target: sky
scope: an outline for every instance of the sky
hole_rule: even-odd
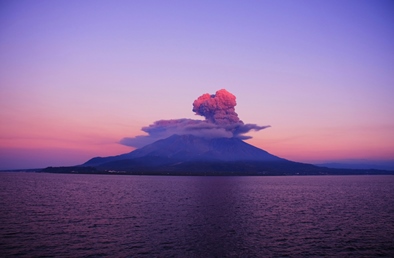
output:
[[[122,139],[145,135],[141,129],[159,120],[178,119],[204,119],[192,112],[194,100],[205,93],[213,94],[223,88],[236,96],[235,111],[243,122],[271,127],[262,130],[249,132],[247,142],[278,156],[295,161],[316,163],[346,160],[394,160],[394,2],[381,0],[279,1],[139,1],[45,1],[1,0],[0,5],[0,169],[12,169],[75,165],[83,163],[92,157],[117,155],[131,151],[135,148],[120,143]]]

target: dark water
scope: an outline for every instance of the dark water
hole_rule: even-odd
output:
[[[343,257],[349,256],[358,257],[394,256],[394,176],[323,176],[281,177],[191,177],[82,175],[19,173],[0,173],[0,257],[16,256],[23,257],[51,256],[58,257],[188,257],[295,257],[320,256]]]

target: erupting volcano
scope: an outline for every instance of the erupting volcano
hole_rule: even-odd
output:
[[[258,131],[271,126],[261,126],[254,124],[246,124],[240,119],[235,111],[236,97],[225,89],[221,89],[214,94],[203,94],[193,102],[193,110],[196,115],[204,116],[205,120],[185,119],[159,120],[148,126],[141,128],[147,135],[123,138],[120,142],[121,144],[138,148],[132,152],[120,155],[108,157],[96,157],[79,166],[62,168],[48,168],[44,170],[48,172],[97,173],[151,174],[160,175],[166,174],[179,175],[266,175],[327,174],[360,174],[376,173],[376,171],[362,170],[337,170],[306,164],[294,162],[275,156],[242,140],[252,138],[246,134],[252,130]]]

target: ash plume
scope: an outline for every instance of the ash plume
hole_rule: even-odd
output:
[[[204,116],[206,120],[212,123],[222,125],[226,125],[233,124],[241,122],[235,110],[236,102],[236,97],[225,89],[222,89],[218,91],[217,90],[216,94],[211,95],[207,93],[202,95],[195,100],[193,104],[193,110],[196,114]]]
[[[197,98],[193,103],[193,110],[196,114],[205,117],[205,120],[199,120],[182,118],[182,119],[161,120],[157,121],[150,125],[142,128],[147,135],[143,135],[129,138],[130,137],[123,138],[120,142],[121,144],[138,148],[175,134],[182,135],[193,135],[206,138],[227,138],[236,137],[242,139],[248,139],[252,137],[244,135],[252,130],[257,131],[264,129],[271,126],[259,126],[255,124],[244,124],[239,118],[235,111],[236,101],[236,97],[225,89],[221,89],[214,94],[204,94]]]

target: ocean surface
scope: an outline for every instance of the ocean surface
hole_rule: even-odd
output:
[[[0,173],[0,257],[37,257],[314,257],[318,256],[337,257],[394,257],[394,176],[294,176],[272,177],[213,177],[159,176],[83,175],[35,173]]]

